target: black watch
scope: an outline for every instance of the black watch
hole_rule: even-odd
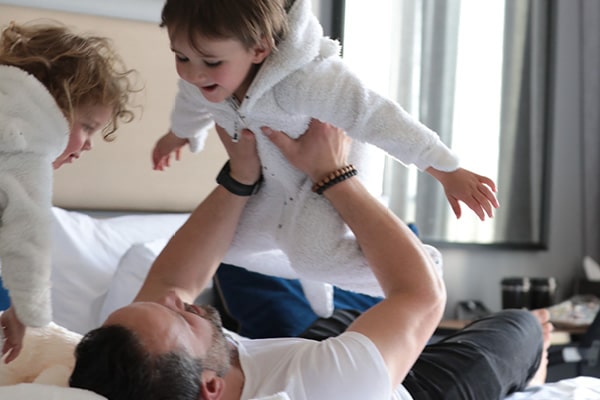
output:
[[[231,171],[229,159],[224,165],[216,178],[216,182],[232,193],[239,196],[250,196],[257,193],[261,186],[263,179],[262,173],[258,181],[251,185],[244,184],[237,181],[231,177],[230,172]]]

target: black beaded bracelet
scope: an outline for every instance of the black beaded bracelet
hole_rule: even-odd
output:
[[[230,161],[228,160],[224,165],[216,178],[216,182],[232,193],[239,196],[250,196],[257,193],[259,190],[263,181],[262,173],[258,181],[251,185],[244,184],[235,180],[230,174]]]
[[[320,181],[316,183],[312,186],[312,191],[318,193],[316,194],[322,195],[324,191],[338,183],[343,181],[356,175],[358,172],[355,167],[351,164],[334,171]]]

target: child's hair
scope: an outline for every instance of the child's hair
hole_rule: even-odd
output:
[[[112,118],[103,132],[104,139],[111,140],[119,121],[130,122],[135,115],[128,107],[131,93],[136,91],[128,77],[135,71],[126,69],[121,59],[113,49],[109,40],[103,37],[78,35],[58,23],[43,23],[19,25],[12,22],[0,34],[0,65],[7,65],[17,67],[31,74],[47,88],[68,120],[72,123],[74,110],[81,106],[92,105],[108,106],[113,108]]]
[[[185,32],[190,43],[197,49],[197,36],[200,35],[211,38],[223,38],[239,40],[248,50],[265,39],[274,51],[278,44],[285,36],[288,30],[287,11],[295,0],[167,0],[163,8],[160,26],[173,29],[175,33]]]

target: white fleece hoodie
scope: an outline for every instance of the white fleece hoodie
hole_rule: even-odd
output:
[[[347,67],[339,56],[340,48],[337,42],[323,36],[322,28],[311,10],[311,0],[296,0],[289,13],[290,30],[288,35],[264,62],[240,105],[232,99],[219,103],[211,103],[204,98],[198,88],[181,80],[171,119],[171,128],[176,135],[189,139],[193,151],[201,150],[213,120],[233,136],[245,127],[256,133],[258,151],[263,165],[264,184],[260,192],[250,200],[242,218],[235,240],[224,261],[254,271],[286,277],[300,278],[310,303],[319,315],[330,315],[332,288],[324,288],[319,282],[327,282],[345,289],[375,295],[383,295],[352,234],[333,208],[322,196],[312,193],[310,179],[292,167],[273,144],[260,133],[260,126],[268,126],[296,138],[305,132],[311,119],[315,118],[344,129],[354,139],[349,161],[359,169],[359,177],[371,192],[380,187],[382,163],[375,163],[373,156],[377,146],[405,164],[414,164],[421,170],[431,166],[439,170],[450,171],[458,169],[458,159],[436,134],[411,116],[396,103],[367,88]]]
[[[48,324],[51,320],[50,282],[51,262],[51,197],[53,173],[52,163],[62,152],[67,145],[69,130],[67,121],[54,99],[42,83],[21,69],[9,66],[0,66],[0,261],[2,266],[1,275],[19,319],[27,326],[39,327]]]

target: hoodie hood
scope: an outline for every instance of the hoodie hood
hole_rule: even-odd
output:
[[[244,100],[246,107],[251,108],[253,103],[259,99],[262,95],[292,73],[302,68],[319,57],[323,58],[340,54],[340,46],[338,42],[323,36],[323,30],[318,20],[312,11],[312,4],[310,0],[296,0],[288,13],[288,19],[289,29],[287,35],[279,44],[277,49],[268,56],[259,71],[248,91],[247,96]]]
[[[29,152],[46,156],[54,160],[63,152],[68,142],[69,130],[69,124],[56,102],[45,86],[34,77],[23,70],[12,66],[0,66],[0,152]]]

